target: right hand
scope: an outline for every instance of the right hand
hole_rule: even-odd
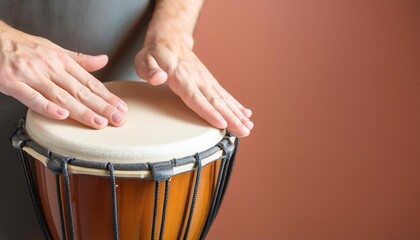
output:
[[[6,95],[14,97],[31,109],[47,117],[54,119],[65,119],[69,117],[83,124],[95,129],[101,129],[109,125],[120,126],[124,124],[126,120],[127,106],[122,100],[113,94],[97,79],[89,73],[103,68],[108,63],[108,57],[104,55],[94,56],[69,51],[43,38],[27,34],[12,28],[4,23],[0,22],[0,92]]]

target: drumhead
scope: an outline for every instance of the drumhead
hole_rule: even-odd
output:
[[[193,112],[165,85],[156,87],[140,82],[117,81],[106,83],[107,88],[126,102],[129,108],[126,125],[119,127],[109,126],[101,130],[92,129],[70,119],[60,121],[47,118],[31,110],[28,111],[26,121],[26,130],[31,139],[39,145],[57,154],[95,162],[109,163],[141,163],[165,161],[176,158],[180,158],[204,151],[216,145],[225,135],[225,131],[212,127]]]

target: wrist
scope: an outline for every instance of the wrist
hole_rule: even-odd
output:
[[[174,31],[170,30],[172,31],[165,31],[167,32],[161,31],[148,31],[144,42],[144,47],[154,47],[162,44],[168,47],[172,45],[182,45],[192,50],[194,45],[194,41],[193,36],[187,33],[183,33],[178,31]]]
[[[164,42],[173,42],[185,45],[192,50],[194,42],[193,35],[195,26],[199,13],[202,4],[202,0],[183,1],[158,0],[156,5],[153,16],[149,24],[149,25],[145,40],[145,46],[152,46]]]

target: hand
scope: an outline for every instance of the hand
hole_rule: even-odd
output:
[[[239,137],[244,137],[249,135],[254,124],[248,119],[252,114],[251,110],[244,107],[223,88],[199,59],[192,50],[192,38],[187,36],[176,38],[177,34],[168,34],[167,38],[160,36],[152,40],[146,39],[145,46],[137,55],[135,59],[135,64],[138,76],[146,80],[152,85],[158,85],[166,82],[172,91],[174,91],[183,101],[186,105],[214,127],[222,129],[227,128],[230,132]]]
[[[92,128],[99,129],[106,127],[108,123],[117,126],[123,125],[126,119],[127,106],[121,99],[109,92],[103,84],[89,73],[103,68],[109,60],[106,55],[93,56],[76,53],[62,48],[46,39],[26,34],[10,27],[0,22],[0,91],[5,94],[14,97],[31,109],[47,117],[54,119],[64,119],[68,117]]]

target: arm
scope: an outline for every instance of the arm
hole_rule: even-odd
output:
[[[252,114],[250,110],[244,107],[236,100],[223,88],[199,59],[193,51],[193,31],[201,8],[203,4],[203,0],[185,0],[181,1],[173,0],[158,0],[156,4],[156,8],[147,32],[144,47],[136,56],[135,63],[138,75],[153,85],[158,85],[166,82],[171,89],[183,100],[185,104],[205,120],[215,127],[220,128],[226,128],[235,135],[242,137],[249,135],[254,124],[248,119]]]
[[[15,29],[0,20],[0,92],[15,98],[30,108],[47,117],[55,119],[63,119],[70,117],[81,123],[96,129],[100,129],[110,124],[117,126],[124,124],[127,110],[126,104],[119,98],[108,91],[103,84],[89,73],[103,68],[107,63],[108,59],[106,55],[93,56],[77,53],[67,50],[43,38],[30,35]]]

